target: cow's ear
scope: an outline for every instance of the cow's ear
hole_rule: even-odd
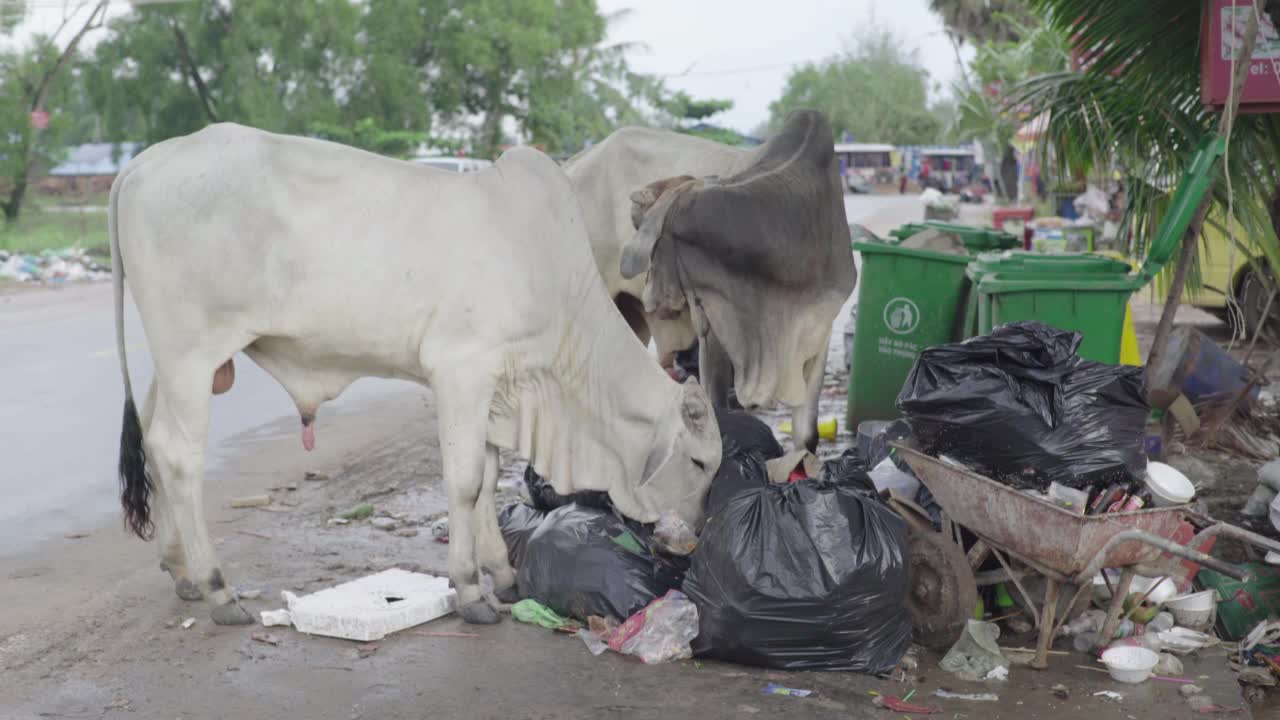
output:
[[[710,432],[718,433],[718,429],[708,427],[714,423],[714,412],[708,395],[695,378],[691,378],[682,383],[682,399],[681,410],[682,418],[687,429],[696,436],[705,436]]]
[[[621,276],[626,279],[634,278],[649,269],[653,250],[664,231],[669,213],[676,200],[685,192],[696,186],[696,181],[689,177],[683,176],[656,182],[632,195],[634,222],[637,208],[643,206],[640,201],[652,196],[657,198],[643,214],[643,219],[633,237],[623,248],[620,266]]]

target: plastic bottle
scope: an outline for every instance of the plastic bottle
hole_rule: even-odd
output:
[[[1146,634],[1151,634],[1166,631],[1175,626],[1175,620],[1170,612],[1160,612],[1146,625]]]

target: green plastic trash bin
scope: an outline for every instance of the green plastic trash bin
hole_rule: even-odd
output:
[[[903,248],[891,244],[857,241],[852,245],[862,255],[862,268],[859,274],[857,312],[848,393],[848,427],[855,428],[861,421],[897,418],[896,398],[918,354],[927,347],[950,342],[958,331],[958,310],[966,295],[968,281],[964,272],[970,256]]]
[[[888,232],[892,239],[886,241],[896,244],[920,232],[931,229],[958,236],[969,254],[1020,247],[1022,243],[1017,236],[997,229],[976,227],[937,221],[921,223],[908,223]]]
[[[1125,310],[1131,294],[1147,284],[1172,257],[1211,181],[1210,172],[1225,148],[1223,140],[1213,133],[1201,140],[1190,166],[1178,186],[1141,268],[1133,274],[1124,262],[1103,257],[1074,254],[1048,255],[1032,258],[1023,253],[983,257],[969,267],[968,276],[972,280],[971,303],[966,304],[965,335],[984,335],[1001,324],[1032,319],[1061,329],[1083,333],[1080,357],[1106,363],[1119,363]]]

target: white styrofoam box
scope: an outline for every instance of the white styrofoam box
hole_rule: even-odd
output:
[[[295,628],[301,632],[360,641],[378,640],[389,634],[450,614],[456,610],[456,592],[448,586],[449,579],[395,569],[385,571],[308,595],[299,597],[287,592],[282,593]]]

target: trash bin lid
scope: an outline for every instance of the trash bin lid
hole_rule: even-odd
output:
[[[1192,160],[1177,186],[1154,238],[1149,245],[1147,257],[1138,273],[1144,278],[1144,284],[1158,274],[1176,251],[1199,205],[1212,183],[1211,175],[1217,160],[1225,151],[1225,140],[1215,132],[1210,132],[1199,141]]]
[[[968,276],[975,281],[986,275],[1057,277],[1072,278],[1081,276],[1102,277],[1117,279],[1126,277],[1132,269],[1126,261],[1090,253],[1045,254],[1023,251],[1005,251],[996,253],[982,253],[972,262],[967,270]]]
[[[894,239],[889,242],[900,242],[918,233],[931,229],[954,235],[960,238],[966,249],[972,253],[982,251],[997,250],[1020,247],[1022,241],[1016,236],[1002,230],[963,225],[938,221],[929,221],[921,223],[907,223],[889,232]]]
[[[961,255],[918,249],[900,247],[894,244],[878,242],[854,241],[852,245],[854,250],[863,254],[864,258],[869,255],[891,255],[921,259],[927,259],[954,264],[967,265],[971,258],[967,255]]]

